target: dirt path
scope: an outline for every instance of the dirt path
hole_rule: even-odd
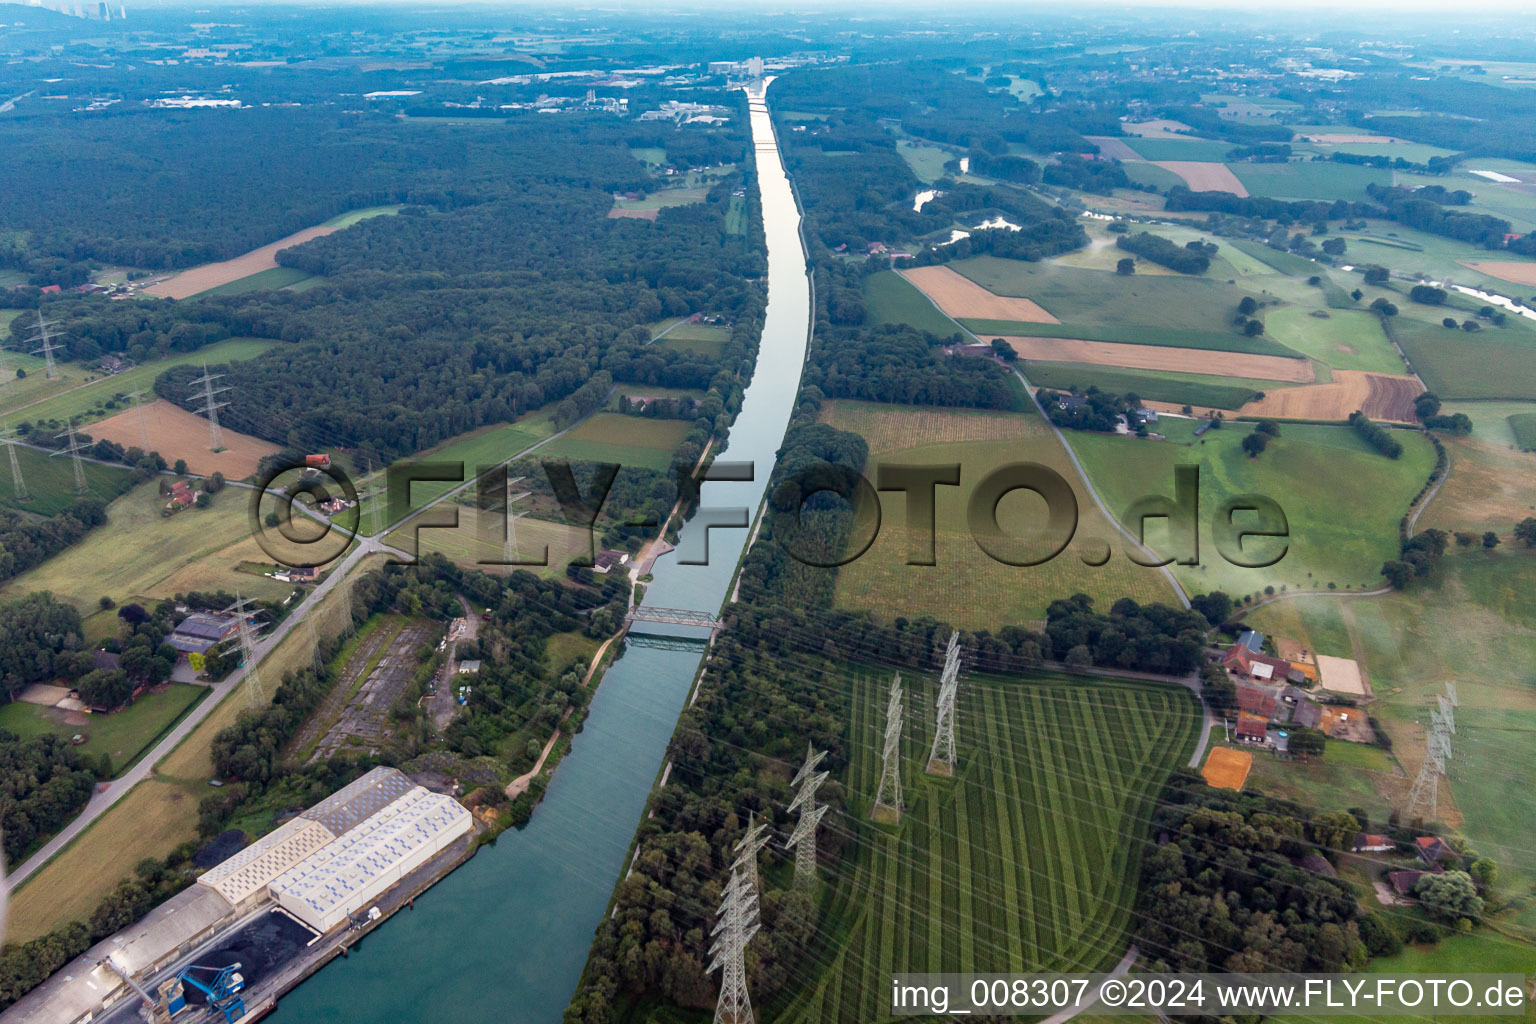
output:
[[[534,766],[527,772],[513,780],[506,788],[505,792],[509,798],[514,799],[526,792],[532,781],[542,770],[546,761],[560,736],[560,731],[557,727],[546,742]],[[604,642],[595,653],[582,682],[583,688],[590,684],[609,647],[624,636],[622,631]],[[562,721],[571,714],[572,709],[568,707],[562,717]]]

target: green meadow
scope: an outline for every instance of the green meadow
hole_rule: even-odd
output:
[[[1391,321],[1391,330],[1408,358],[1429,389],[1446,399],[1536,399],[1536,330],[1519,317],[1511,317],[1502,329],[1488,324],[1472,333],[1409,316],[1399,316]]]
[[[0,728],[25,739],[51,733],[66,740],[80,733],[87,738],[77,749],[91,757],[108,756],[114,775],[122,773],[148,747],[189,709],[210,692],[206,687],[175,682],[166,690],[143,695],[126,708],[109,714],[91,714],[78,721],[81,716],[24,702],[16,702],[0,707]]]
[[[1233,422],[1188,445],[1068,430],[1067,436],[1092,481],[1118,516],[1143,494],[1173,495],[1174,466],[1188,464],[1200,467],[1201,565],[1174,568],[1191,593],[1220,589],[1236,595],[1251,594],[1271,585],[1296,590],[1326,589],[1331,584],[1341,590],[1370,590],[1381,585],[1380,566],[1398,553],[1397,523],[1433,468],[1435,455],[1427,440],[1406,431],[1394,434],[1405,447],[1401,459],[1391,460],[1368,448],[1350,428],[1286,424],[1281,435],[1258,459],[1251,458],[1239,447],[1250,426]],[[1216,550],[1211,522],[1223,500],[1253,492],[1278,501],[1288,520],[1289,541],[1255,538],[1245,543],[1245,553],[1273,555],[1285,543],[1285,555],[1270,568],[1243,568],[1229,564]],[[1149,521],[1147,538],[1155,549],[1167,539],[1163,522]]]
[[[1391,170],[1325,161],[1305,160],[1277,164],[1263,163],[1231,163],[1230,168],[1251,195],[1288,199],[1313,200],[1367,200],[1365,189],[1368,184],[1391,184]]]
[[[1406,368],[1387,338],[1376,314],[1362,310],[1309,310],[1294,306],[1263,310],[1259,315],[1265,324],[1266,332],[1290,349],[1328,364],[1332,369],[1368,371],[1391,374],[1403,374]]]
[[[1076,268],[1045,262],[1029,262],[982,256],[949,264],[953,269],[999,295],[1031,298],[1064,323],[1076,325],[1150,325],[1169,331],[1228,332],[1238,301],[1251,292],[1208,277],[1138,275],[1126,277],[1109,272]]]
[[[252,338],[232,338],[185,353],[173,353],[165,358],[140,364],[115,375],[96,375],[94,379],[54,393],[45,400],[18,407],[7,402],[10,411],[0,417],[0,426],[13,426],[23,421],[72,420],[86,423],[122,412],[132,407],[127,397],[136,392],[150,392],[158,376],[172,367],[183,365],[215,365],[252,359],[279,343],[270,339]],[[145,394],[145,401],[154,401],[153,394]],[[77,374],[80,368],[71,366]],[[6,353],[7,363],[12,355]]]
[[[1023,371],[1033,385],[1065,390],[1095,386],[1102,390],[1121,394],[1134,393],[1144,399],[1202,408],[1237,410],[1274,385],[1266,381],[1181,373],[1117,368],[1086,364],[1058,363],[1030,363]]]
[[[768,1009],[767,1017],[783,1024],[860,1024],[885,1018],[892,972],[1064,971],[1101,969],[1119,958],[1127,942],[1141,856],[1148,846],[1147,824],[1154,804],[1172,769],[1187,759],[1199,728],[1195,704],[1184,690],[1049,674],[967,678],[959,731],[958,774],[951,780],[925,775],[935,680],[904,674],[910,711],[902,746],[905,810],[898,826],[874,826],[867,819],[881,769],[879,751],[889,673],[861,666],[845,671],[854,701],[846,748],[851,754],[843,782],[851,809],[835,826],[858,838],[826,885],[812,958],[817,972]]]
[[[18,466],[29,497],[24,501],[18,498],[8,457],[0,458],[0,506],[44,516],[51,516],[73,507],[77,497],[74,470],[70,457],[66,455],[53,455],[17,444],[15,451]],[[129,469],[82,461],[87,487],[86,495],[109,502],[132,488],[132,475]]]
[[[541,450],[545,458],[617,463],[624,466],[664,471],[672,464],[675,453],[693,427],[693,421],[645,418],[612,413],[599,413],[580,424]]]
[[[1222,162],[1236,144],[1220,141],[1195,138],[1183,139],[1144,138],[1133,136],[1127,136],[1121,140],[1144,159],[1150,161],[1179,161]]]
[[[933,304],[923,293],[894,271],[883,271],[863,278],[864,301],[870,321],[876,323],[904,323],[941,337],[949,337],[957,332],[956,324]]]

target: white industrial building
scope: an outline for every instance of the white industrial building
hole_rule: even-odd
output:
[[[473,829],[473,816],[452,798],[425,790],[395,768],[376,768],[201,875],[194,884],[128,928],[99,942],[1,1014],[0,1024],[83,1024],[131,993],[125,978],[141,982],[169,967],[263,904],[273,903],[316,932],[324,933],[348,922],[349,915],[366,908],[400,880]]]

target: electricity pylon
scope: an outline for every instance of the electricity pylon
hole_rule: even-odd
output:
[[[146,454],[150,452],[151,448],[145,417],[143,400],[144,392],[134,392],[131,397],[135,410],[138,429],[141,443],[140,447]]]
[[[884,817],[890,820],[899,820],[903,809],[900,770],[900,749],[903,719],[903,694],[900,677],[898,672],[892,682],[888,704],[883,749],[883,764],[872,816],[881,817],[880,811],[883,807],[888,813]]]
[[[242,597],[237,590],[235,603],[225,609],[225,613],[234,613],[237,617],[238,638],[242,651],[243,663],[246,674],[246,697],[248,706],[258,706],[265,703],[265,690],[258,671],[254,637],[248,621],[248,608],[249,600]]]
[[[89,486],[85,476],[80,454],[83,448],[72,425],[67,428],[66,432],[69,442],[67,447],[54,452],[53,455],[70,454],[73,463],[75,490],[76,495],[83,495],[89,492]]]
[[[753,1024],[754,1020],[745,975],[744,953],[747,945],[760,928],[756,895],[749,881],[741,873],[733,871],[729,882],[723,893],[718,914],[719,919],[711,934],[715,937],[710,950],[713,959],[708,971],[722,970],[721,987],[713,1024]]]
[[[1440,777],[1446,774],[1446,764],[1452,757],[1450,736],[1454,731],[1454,721],[1441,711],[1447,705],[1439,705],[1431,709],[1431,724],[1427,737],[1426,755],[1410,791],[1406,816],[1410,822],[1434,820],[1438,810],[1438,785]]]
[[[952,632],[947,646],[937,705],[935,736],[927,768],[928,772],[953,776],[956,765],[955,725],[959,664],[958,632]]]
[[[224,374],[210,374],[204,362],[204,375],[190,383],[194,386],[202,385],[203,407],[197,411],[208,419],[210,432],[210,451],[222,451],[224,447],[218,416],[218,409],[229,406],[228,401],[220,402],[215,400],[217,395],[229,392],[233,389],[227,386],[215,388],[214,382],[223,378]]]
[[[816,878],[816,830],[828,807],[816,805],[816,790],[830,773],[815,770],[826,755],[826,751],[816,752],[808,742],[807,758],[791,783],[798,790],[787,811],[799,810],[799,819],[785,847],[796,851],[794,883],[797,888],[813,888]]]
[[[768,842],[766,823],[761,824],[755,823],[755,813],[750,816],[747,830],[743,837],[733,848],[736,855],[732,865],[732,872],[741,871],[755,892],[759,891],[758,855]]]
[[[56,324],[45,319],[39,310],[37,325],[30,340],[34,343],[38,343],[39,347],[31,353],[35,355],[42,354],[45,360],[45,377],[49,380],[59,379],[54,352],[52,336],[49,331]]]
[[[30,497],[25,485],[22,475],[17,455],[17,446],[20,442],[16,438],[16,433],[13,428],[0,432],[0,442],[5,444],[9,458],[9,465],[17,502],[27,502]]]

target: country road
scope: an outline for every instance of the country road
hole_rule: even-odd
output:
[[[5,877],[5,883],[14,890],[58,854],[141,781],[153,774],[155,767],[200,725],[245,678],[248,666],[242,666],[209,688],[213,691],[193,709],[124,775],[97,789],[82,811],[45,845]],[[330,569],[327,576],[298,608],[255,644],[255,664],[259,666],[331,591],[367,556],[378,553],[410,557],[377,537],[362,537],[336,524],[330,524],[356,540],[358,544]],[[451,499],[477,481],[473,478],[416,508],[391,527],[397,529],[415,519],[430,508]],[[567,427],[511,455],[497,465],[506,465],[557,439],[581,423],[586,417],[580,418]],[[252,484],[229,484],[250,489]],[[607,398],[597,409],[606,408]],[[306,512],[317,515],[301,503]]]

